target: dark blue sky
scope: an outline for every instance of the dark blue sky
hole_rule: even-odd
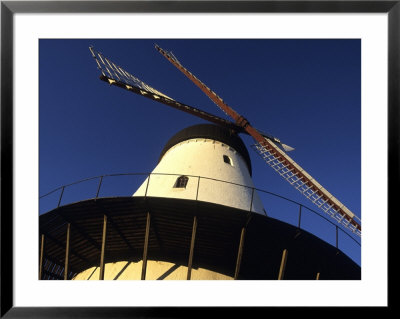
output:
[[[156,166],[160,152],[169,138],[182,128],[205,121],[110,85],[99,80],[99,72],[88,49],[90,45],[129,72],[172,98],[225,118],[225,114],[217,107],[190,81],[155,50],[154,43],[174,53],[183,65],[223,98],[225,102],[249,120],[252,125],[279,138],[285,143],[296,148],[290,155],[295,161],[354,213],[361,218],[361,40],[169,40],[161,39],[139,40],[40,40],[39,51],[39,119],[39,188],[42,195],[62,185],[97,175],[138,172],[150,172]],[[243,139],[249,149],[253,167],[253,179],[256,187],[284,196],[314,209],[319,210],[263,162],[251,148],[252,138],[242,135]],[[144,178],[139,178],[132,184],[112,181],[104,190],[120,187],[117,191],[118,195],[130,195]],[[58,203],[56,193],[41,202],[40,212],[46,211]],[[340,247],[359,263],[360,254],[355,244]],[[91,190],[90,198],[96,191],[96,182],[92,181],[79,189]],[[262,198],[267,212],[276,205],[275,200]],[[77,200],[66,193],[64,201]],[[314,233],[324,232],[318,225]]]

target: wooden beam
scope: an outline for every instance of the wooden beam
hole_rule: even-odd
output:
[[[103,226],[102,241],[101,250],[100,263],[100,267],[99,280],[104,280],[104,267],[105,249],[106,241],[107,223],[107,217],[108,216],[104,215],[103,220]]]
[[[148,242],[149,240],[150,222],[151,219],[150,212],[147,212],[146,225],[145,238],[143,256],[143,263],[142,267],[141,280],[145,280],[146,275],[147,261]]]
[[[65,254],[65,258],[64,275],[64,280],[68,280],[69,263],[69,259],[70,241],[70,223],[68,223],[67,226],[66,241]]]
[[[187,276],[187,280],[190,280],[191,278],[192,263],[194,250],[195,239],[196,235],[197,223],[197,218],[198,217],[194,216],[193,223],[192,235],[191,240],[189,257],[188,266]]]
[[[284,276],[284,273],[286,265],[288,253],[288,250],[286,249],[284,249],[282,255],[281,263],[278,278],[278,280],[282,280]]]
[[[39,280],[41,280],[42,279],[43,269],[44,246],[45,236],[46,235],[42,234],[41,237],[40,255],[39,268]]]
[[[159,235],[158,231],[158,227],[153,213],[153,219],[151,223],[152,233],[153,233],[155,237],[159,247],[161,251],[164,251],[163,243]]]
[[[239,245],[237,258],[235,272],[234,276],[234,280],[237,280],[239,274],[241,262],[243,250],[245,233],[245,227],[243,227],[241,231],[240,241]]]
[[[56,212],[58,216],[62,218],[66,223],[70,223],[71,225],[74,229],[74,231],[76,231],[85,239],[91,244],[98,250],[100,251],[101,249],[100,245],[93,239],[80,227],[72,220],[69,220],[63,213],[62,207],[59,207]]]
[[[110,224],[118,234],[125,243],[130,250],[133,251],[134,251],[134,249],[121,231],[116,223],[109,215],[106,210],[104,206],[97,201],[94,203],[102,210],[103,214],[107,216],[108,221]]]

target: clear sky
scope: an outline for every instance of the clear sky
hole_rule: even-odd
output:
[[[42,195],[60,186],[98,175],[125,173],[151,172],[156,165],[162,148],[171,136],[187,126],[207,122],[193,116],[105,83],[99,80],[99,72],[89,50],[90,45],[129,72],[163,93],[176,100],[225,118],[225,114],[216,106],[190,81],[154,49],[154,42],[166,50],[171,50],[181,63],[219,95],[234,109],[249,120],[254,127],[278,137],[283,142],[296,149],[288,155],[361,219],[361,40],[172,40],[167,39],[129,40],[85,40],[39,40],[39,188]],[[241,135],[248,147],[253,167],[253,180],[256,187],[283,196],[317,210],[315,206],[271,169],[251,148],[252,137]],[[275,217],[288,211],[290,222],[296,223],[298,208],[261,194],[266,211]],[[126,177],[104,184],[104,195],[109,195],[107,188],[128,197],[145,177],[136,177],[135,182]],[[66,191],[62,199],[66,202],[93,197],[97,189],[97,180],[77,185],[75,194],[79,193],[82,198],[73,198],[74,191]],[[350,240],[341,244],[341,249],[360,264],[360,247]],[[311,222],[311,231],[332,243],[335,228],[327,229]],[[59,193],[55,193],[40,201],[40,213],[56,207]]]

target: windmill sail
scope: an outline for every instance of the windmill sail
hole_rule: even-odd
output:
[[[337,199],[324,188],[313,178],[297,164],[286,154],[282,153],[280,158],[276,153],[277,148],[272,148],[258,143],[251,146],[259,154],[264,161],[296,189],[323,211],[343,225],[359,235],[361,235],[361,220]]]
[[[246,133],[243,129],[232,122],[209,113],[194,107],[175,100],[149,85],[125,70],[107,58],[102,54],[96,51],[93,47],[89,47],[91,53],[101,74],[100,79],[114,86],[116,86],[145,97],[196,116],[219,125],[221,125],[239,132]]]
[[[256,142],[255,148],[265,161],[271,167],[277,172],[296,189],[299,190],[302,194],[339,223],[361,237],[361,220],[336,198],[330,193],[285,153],[277,147],[275,143],[270,139],[265,137],[258,130],[251,126],[248,121],[229,106],[213,91],[183,66],[176,58],[176,57],[158,46],[155,46],[157,50],[207,95],[212,101],[235,121],[237,125],[243,128],[247,133],[253,137]]]
[[[119,66],[105,57],[100,53],[96,51],[91,47],[89,47],[93,57],[96,61],[98,68],[101,72],[104,80],[108,81],[110,84],[114,84],[116,82],[123,83],[129,90],[129,87],[134,87],[144,91],[145,92],[154,94],[168,99],[172,99],[171,98],[150,86],[131,74],[127,72]]]

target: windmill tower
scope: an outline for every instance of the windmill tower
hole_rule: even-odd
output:
[[[320,279],[360,279],[360,268],[345,255],[338,253],[337,248],[328,244],[315,236],[296,227],[268,217],[251,179],[252,172],[249,154],[238,133],[249,134],[256,142],[254,148],[268,164],[288,182],[343,227],[361,236],[361,225],[359,219],[347,208],[286,154],[292,149],[279,140],[252,127],[249,122],[230,107],[217,95],[182,65],[173,54],[156,46],[157,50],[192,81],[217,105],[235,121],[231,122],[172,99],[132,75],[90,47],[101,74],[100,79],[113,85],[197,116],[213,123],[187,127],[180,131],[169,140],[161,152],[159,163],[130,198],[96,198],[60,207],[40,217],[41,236],[40,271],[39,277],[43,279],[44,259],[51,265],[61,266],[61,273],[46,270],[49,276],[80,280],[95,279]],[[45,255],[44,244],[46,239],[51,242]]]
[[[199,200],[245,210],[249,209],[250,202],[252,204],[251,211],[264,214],[263,206],[257,192],[253,192],[254,186],[251,177],[251,164],[248,152],[244,144],[238,135],[220,126],[209,124],[200,124],[183,129],[170,139],[162,151],[159,162],[151,174],[151,183],[147,179],[133,196],[144,196],[147,190],[147,196],[156,197],[191,199],[195,196]],[[201,184],[197,176],[202,176]],[[182,174],[176,178],[177,171]],[[223,183],[218,181],[229,181],[229,183]]]

